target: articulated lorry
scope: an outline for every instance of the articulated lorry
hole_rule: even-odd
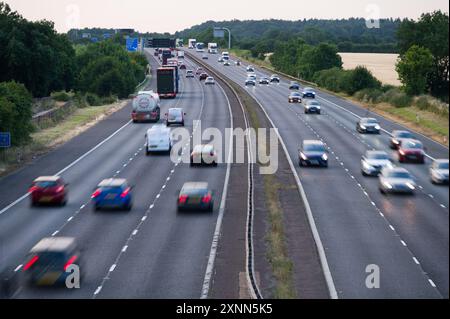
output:
[[[188,44],[188,48],[190,49],[194,49],[196,45],[196,41],[197,43],[196,39],[189,39]]]
[[[160,98],[176,98],[178,91],[178,67],[174,66],[164,66],[157,69],[157,92]]]

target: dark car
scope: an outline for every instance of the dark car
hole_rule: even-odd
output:
[[[378,120],[377,120],[373,118],[362,118],[357,122],[356,126],[356,130],[360,133],[367,133],[380,134],[381,127],[380,126]]]
[[[423,145],[420,141],[412,139],[408,140],[404,140],[398,149],[398,158],[401,163],[407,162],[411,162],[423,164],[425,163],[425,153]]]
[[[313,100],[316,96],[316,92],[314,91],[315,90],[309,87],[305,87],[307,88],[304,88],[302,92],[303,98],[313,98]]]
[[[314,100],[309,100],[311,101],[307,101],[304,106],[304,113],[307,114],[313,113],[320,114],[321,114],[321,107],[320,103]]]
[[[301,103],[302,101],[302,97],[300,93],[296,92],[292,92],[289,96],[288,98],[288,102],[291,103]]]
[[[179,195],[177,203],[177,207],[179,212],[184,211],[204,211],[213,212],[214,206],[213,192],[209,190],[208,183],[204,182],[188,182],[190,183],[185,183]]]
[[[110,209],[116,208],[117,209],[123,209],[129,211],[132,207],[132,196],[131,192],[133,187],[129,185],[125,179],[116,179],[112,178],[103,180],[97,187],[91,197],[94,203],[94,208],[96,211],[103,208]]]
[[[80,270],[80,280],[83,268],[81,262],[81,254],[74,238],[70,237],[49,237],[41,240],[31,249],[24,264],[23,269],[24,277],[28,284],[35,286],[65,286],[66,279],[72,272],[68,268],[72,265],[77,265]]]
[[[207,79],[208,78],[208,74],[206,73],[201,73],[199,77],[199,80],[202,81]]]
[[[252,78],[247,78],[245,82],[245,86],[256,86],[256,81]]]
[[[409,139],[415,139],[415,137],[411,132],[403,130],[395,130],[392,132],[392,136],[390,140],[390,148],[393,149],[398,149],[403,141]]]
[[[328,167],[328,152],[323,142],[316,140],[305,140],[300,151],[299,149],[299,166],[315,166]]]
[[[43,204],[56,204],[64,206],[67,202],[67,185],[61,177],[57,176],[43,176],[34,180],[29,190],[31,201],[31,205],[35,206]]]
[[[291,81],[289,85],[289,89],[292,90],[299,90],[300,88],[300,86],[298,82],[292,81]]]
[[[181,64],[179,67],[180,70],[186,70],[187,69],[185,64]]]

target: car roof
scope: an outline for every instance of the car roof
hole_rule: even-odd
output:
[[[199,144],[201,145],[197,145],[194,147],[194,151],[202,150],[203,151],[205,149],[214,149],[214,145],[210,144]]]
[[[307,104],[320,104],[318,101],[314,100],[309,100],[311,101],[307,101]]]
[[[374,118],[368,117],[364,117],[360,119],[362,120],[360,121],[370,121],[368,120],[373,121],[377,121],[378,123],[378,120]]]
[[[305,145],[324,145],[324,143],[322,141],[318,140],[304,140],[303,143]]]
[[[366,154],[369,155],[369,154],[376,155],[376,154],[383,155],[388,155],[388,153],[384,151],[376,150],[370,150],[366,151]]]
[[[393,130],[392,133],[393,134],[407,133],[412,134],[410,131],[404,130]]]
[[[313,88],[309,87],[305,87],[304,90],[313,90]]]
[[[300,96],[302,95],[298,92],[291,92],[290,95],[293,95]]]
[[[169,112],[174,111],[181,111],[184,109],[180,108],[169,108],[168,112],[169,110]]]
[[[409,175],[409,171],[406,169],[402,167],[395,167],[391,168],[385,168],[384,170],[388,172],[397,172],[408,173]]]
[[[411,143],[417,145],[423,146],[423,143],[421,141],[414,139],[405,139],[401,146],[403,147],[409,143]]]
[[[186,191],[187,190],[191,190],[189,191],[196,190],[207,190],[209,185],[207,182],[186,182],[183,186],[182,190]]]
[[[214,79],[214,78],[210,76],[206,79]]]
[[[435,162],[433,163],[449,163],[449,159],[437,159],[433,161]]]
[[[30,253],[36,253],[48,251],[63,252],[74,249],[76,246],[75,238],[71,237],[48,237],[50,238],[45,238],[38,242],[30,251]]]
[[[55,182],[57,181],[62,177],[58,176],[42,176],[37,178],[33,181],[36,182]]]
[[[106,179],[102,181],[97,185],[100,187],[117,187],[121,186],[126,183],[127,183],[127,181],[126,179],[122,179],[110,178],[111,179]]]

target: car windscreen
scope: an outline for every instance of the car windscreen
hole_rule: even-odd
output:
[[[169,116],[172,117],[178,117],[182,115],[182,114],[181,110],[175,109],[171,110],[169,110]]]
[[[372,124],[378,124],[378,121],[375,119],[363,119],[362,121],[363,123]]]
[[[325,150],[324,146],[323,145],[315,144],[307,144],[305,145],[304,146],[304,151],[309,152],[324,152]]]
[[[62,252],[50,252],[46,251],[48,252],[41,252],[37,254],[38,259],[34,265],[34,267],[41,268],[39,267],[60,266],[64,266],[67,261],[67,257],[66,253]]]
[[[417,142],[408,142],[404,144],[404,147],[408,149],[422,149],[422,144]]]
[[[291,96],[296,97],[300,97],[301,95],[297,92],[293,92],[295,93],[291,93]]]
[[[315,101],[312,101],[308,103],[308,105],[315,106],[319,106],[320,104],[319,103]]]
[[[387,174],[387,177],[392,178],[411,179],[411,175],[407,172],[391,172]]]
[[[444,169],[442,170],[447,169],[448,171],[449,167],[449,162],[442,162],[444,163],[440,163],[437,165],[438,169]]]
[[[368,159],[379,160],[388,160],[389,158],[387,154],[377,153],[371,153],[367,154],[367,156]]]
[[[34,186],[41,188],[48,188],[55,187],[59,184],[57,182],[53,181],[39,181],[41,182],[36,182],[35,181]]]
[[[407,132],[398,132],[396,135],[396,137],[401,138],[411,138],[414,136],[411,133]]]

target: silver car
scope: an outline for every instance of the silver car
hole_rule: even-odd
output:
[[[416,188],[416,184],[412,176],[406,169],[399,167],[393,168],[384,168],[381,173],[379,177],[379,189],[382,194],[393,193],[403,193],[414,194]]]
[[[393,168],[394,166],[390,159],[388,154],[383,151],[367,151],[363,157],[362,155],[361,162],[361,171],[364,176],[378,176],[384,168]]]
[[[207,77],[205,81],[205,85],[215,85],[215,81],[213,77]]]
[[[449,182],[449,160],[447,159],[436,159],[433,163],[430,168],[430,178],[432,183],[435,184],[448,184]]]

